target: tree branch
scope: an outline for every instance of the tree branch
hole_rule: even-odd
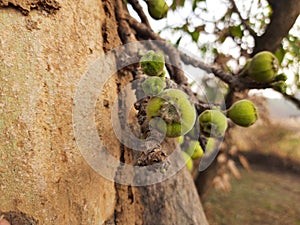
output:
[[[138,0],[128,0],[128,4],[129,2],[135,11],[136,11],[142,22],[143,23],[148,27],[151,28],[151,26],[146,15],[145,14],[142,7],[139,3]]]
[[[168,55],[172,57],[178,53],[182,61],[186,64],[192,65],[196,67],[200,68],[209,73],[212,73],[226,83],[231,83],[233,78],[232,74],[228,74],[214,65],[212,66],[204,63],[191,57],[186,54],[181,52],[177,49],[169,44],[166,43],[164,39],[163,39],[158,35],[143,24],[140,23],[133,18],[131,17],[127,19],[130,25],[131,26],[137,31],[138,35],[140,35],[145,38],[150,38],[156,40],[163,41],[161,42],[166,44],[163,47],[167,49],[169,54],[171,55]],[[183,79],[180,77],[175,79],[175,80],[182,81],[186,79],[187,78]],[[179,58],[173,59],[176,63],[177,66]],[[180,81],[179,84],[181,83]]]
[[[116,3],[115,13],[116,15],[117,20],[119,21],[118,32],[123,44],[126,44],[132,42],[136,40],[131,29],[126,21],[125,19],[124,21],[125,15],[124,6],[122,0],[117,0]]]
[[[208,73],[213,73],[213,74],[224,82],[228,84],[232,83],[234,79],[234,77],[230,74],[227,73],[219,68],[215,65],[210,65],[198,60],[191,57],[184,53],[180,52],[180,56],[182,60],[185,64],[194,66],[195,67],[200,68]]]
[[[271,16],[271,22],[267,27],[263,35],[255,38],[255,46],[252,55],[254,55],[259,52],[265,50],[269,51],[274,52],[278,49],[281,43],[283,38],[286,37],[299,15],[300,11],[300,1],[290,0],[268,0],[272,8],[273,12]]]
[[[297,99],[295,96],[289,95],[285,93],[284,95],[283,93],[284,98],[290,101],[295,104],[295,105],[300,111],[300,99]]]
[[[191,57],[184,53],[179,51],[179,50],[169,44],[162,38],[158,35],[151,29],[150,29],[144,24],[140,23],[133,18],[128,15],[127,21],[131,27],[135,30],[140,37],[147,39],[159,40],[163,43],[162,49],[168,49],[167,54],[172,56],[179,54],[180,58],[183,63],[199,68],[209,73],[213,73],[217,77],[224,82],[228,84],[232,92],[238,92],[249,89],[262,89],[271,88],[271,84],[262,84],[249,80],[249,78],[244,78],[240,76],[234,76],[231,74],[227,73],[219,68],[215,65],[210,65]],[[176,73],[175,77],[171,78],[179,84],[183,84],[186,78],[178,66],[176,70],[181,71],[181,73]],[[300,109],[300,101],[293,96],[285,95],[284,96],[291,101]],[[185,91],[192,97],[190,89],[184,86]],[[177,63],[174,65],[177,65],[179,58],[176,57],[174,60]],[[204,108],[203,107],[199,107],[200,111]]]
[[[147,39],[150,39],[164,41],[164,39],[162,38],[151,29],[150,29],[144,24],[140,23],[135,19],[129,15],[128,16],[126,19],[130,26],[136,30],[138,33],[139,31],[138,35]]]

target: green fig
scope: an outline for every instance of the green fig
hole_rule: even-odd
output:
[[[287,85],[284,81],[278,81],[273,83],[271,84],[273,85],[271,85],[273,89],[281,93],[286,93]]]
[[[178,137],[177,136],[177,140],[180,145],[183,144],[184,140],[184,136],[183,135]]]
[[[215,139],[210,137],[208,139],[207,137],[206,149],[206,153],[210,152],[214,149],[215,145]]]
[[[148,11],[151,17],[157,20],[161,19],[167,16],[167,13],[169,8],[165,1],[166,0],[146,0],[146,2],[148,6]]]
[[[247,69],[248,75],[254,80],[260,83],[268,83],[274,80],[275,77],[277,73],[279,66],[279,64],[276,56],[270,52],[266,51],[262,51],[262,52],[257,53],[251,60]]]
[[[246,76],[248,72],[249,64],[250,66],[251,59],[247,59],[247,60],[241,72],[240,71],[240,76]]]
[[[145,94],[151,96],[157,95],[161,93],[166,86],[166,82],[165,82],[164,78],[156,77],[148,77],[142,84],[142,88]]]
[[[226,116],[221,112],[219,110],[215,110],[211,109],[213,110],[206,110],[204,111],[200,114],[198,119],[200,128],[200,132],[204,134],[205,136],[210,137],[220,137],[224,135],[228,125]]]
[[[163,54],[156,53],[152,50],[150,50],[144,55],[140,58],[141,67],[144,73],[151,76],[159,76],[163,77],[165,73],[164,72],[165,61],[164,56]]]
[[[187,169],[188,169],[191,173],[193,169],[193,162],[191,158],[187,153],[183,152],[182,151],[182,156],[184,161],[185,161]]]
[[[236,124],[240,126],[247,127],[251,126],[253,124],[257,121],[258,117],[258,115],[257,110],[255,106],[251,101],[247,100],[240,100],[236,102],[228,109],[227,114],[227,116]]]
[[[197,159],[202,157],[204,153],[203,150],[200,145],[199,141],[198,141],[193,140],[189,142],[188,145],[187,149],[185,149],[185,152],[189,155],[190,155],[192,159]]]
[[[188,96],[182,91],[177,89],[166,89],[158,96],[152,97],[149,101],[146,108],[146,112],[148,121],[153,122],[149,124],[162,132],[165,132],[167,137],[177,137],[185,134],[192,129],[196,119],[196,113],[194,105],[190,103]],[[158,116],[162,120],[150,120]]]

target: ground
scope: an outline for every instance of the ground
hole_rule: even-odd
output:
[[[227,193],[223,192],[219,192],[213,189],[209,191],[204,200],[204,206],[206,214],[211,225],[251,225],[255,224],[260,225],[300,225],[300,142],[300,134],[299,119],[293,118],[274,122],[270,124],[261,123],[247,130],[239,128],[233,132],[234,137],[239,137],[235,143],[239,150],[248,160],[251,166],[251,170],[247,171],[240,166],[236,158],[237,166],[238,164],[242,175],[241,180],[231,179],[232,191]]]
[[[231,193],[219,192],[212,190],[205,201],[204,206],[207,217],[211,225],[251,225],[255,224],[260,225],[300,225],[300,209],[299,205],[300,199],[300,175],[289,171],[271,170],[272,171],[266,170],[266,167],[254,166],[251,171],[241,170],[242,176],[241,180],[232,179],[232,189]]]

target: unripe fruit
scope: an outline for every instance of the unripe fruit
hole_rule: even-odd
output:
[[[184,136],[183,135],[178,137],[177,136],[177,140],[180,145],[183,144],[184,140]]]
[[[151,96],[157,95],[161,93],[166,86],[166,82],[165,82],[164,78],[156,77],[149,77],[142,83],[142,87],[145,94]]]
[[[227,116],[236,124],[240,126],[247,127],[251,126],[253,124],[257,121],[258,117],[257,110],[255,106],[251,101],[247,100],[241,100],[236,102],[228,109],[227,114]]]
[[[193,162],[191,158],[187,153],[183,152],[182,151],[182,156],[186,164],[187,169],[191,172],[192,172],[193,168]]]
[[[215,145],[215,139],[213,138],[207,138],[206,149],[206,153],[210,152],[214,149]]]
[[[186,150],[184,151],[189,155],[190,155],[192,159],[197,159],[202,157],[204,153],[202,148],[201,147],[199,142],[197,141],[190,141]]]
[[[248,74],[248,70],[251,60],[252,59],[247,59],[247,60],[241,72],[240,71],[240,76],[246,76]]]
[[[140,61],[143,72],[151,76],[164,76],[164,66],[165,64],[164,55],[157,53],[151,50],[152,51],[148,51],[145,55],[141,57]]]
[[[198,119],[199,119],[200,132],[204,134],[205,136],[210,137],[208,136],[215,137],[219,137],[223,136],[226,130],[228,125],[226,116],[221,112],[218,110],[206,110],[200,114]]]
[[[165,132],[167,137],[177,137],[185,134],[192,129],[196,119],[196,112],[193,104],[191,104],[189,100],[187,95],[182,91],[177,89],[167,89],[162,92],[159,96],[152,97],[149,101],[146,108],[147,119],[151,122],[150,125],[162,132]],[[150,120],[156,117],[163,119],[161,120]]]
[[[146,2],[148,6],[148,11],[151,17],[157,20],[161,19],[167,16],[167,13],[169,8],[165,1],[166,0],[146,0]]]
[[[270,52],[266,51],[262,51],[262,52],[257,53],[252,59],[249,65],[248,70],[248,75],[254,80],[261,83],[268,83],[274,80],[274,79],[279,67],[278,61],[275,55]]]
[[[272,88],[277,91],[281,93],[286,93],[287,85],[284,81],[279,81],[272,83]]]

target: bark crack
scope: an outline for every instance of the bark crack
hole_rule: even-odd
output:
[[[61,5],[55,0],[33,0],[29,1],[21,0],[9,0],[11,1],[5,0],[0,0],[0,7],[8,7],[15,8],[25,15],[28,15],[32,9],[35,9],[42,10],[50,14],[55,14],[61,7]]]

